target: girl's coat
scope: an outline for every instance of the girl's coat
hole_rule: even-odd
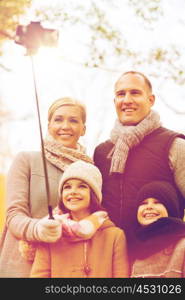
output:
[[[31,277],[59,277],[68,278],[97,277],[112,278],[119,277],[121,278],[128,277],[128,264],[126,245],[126,239],[123,231],[115,226],[110,220],[106,220],[91,239],[79,241],[73,241],[69,238],[62,237],[59,241],[53,244],[48,244],[40,243],[40,244],[37,250],[31,273]]]

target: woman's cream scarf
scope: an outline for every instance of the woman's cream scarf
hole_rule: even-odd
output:
[[[128,156],[129,150],[140,143],[146,135],[150,134],[152,132],[161,126],[160,119],[160,117],[158,113],[154,111],[152,111],[147,115],[148,116],[136,125],[134,126],[125,126],[120,123],[119,120],[116,120],[115,125],[112,131],[111,132],[111,140],[114,145],[113,149],[111,151],[108,155],[108,158],[112,157],[111,158],[111,164],[110,173],[123,173],[125,168],[126,161]]]
[[[77,146],[77,149],[76,149],[65,147],[59,142],[54,139],[51,135],[47,134],[47,135],[44,142],[45,153],[46,159],[58,168],[63,171],[64,171],[67,166],[72,163],[78,160],[82,160],[86,162],[93,163],[93,161],[85,152],[85,148],[81,145],[78,142]]]

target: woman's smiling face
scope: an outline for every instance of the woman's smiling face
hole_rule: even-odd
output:
[[[85,125],[83,122],[82,117],[82,113],[79,107],[77,106],[68,105],[64,105],[60,107],[59,107],[53,114],[48,126],[49,132],[55,140],[60,141],[63,146],[71,148],[76,148],[79,138],[85,134]]]
[[[142,225],[148,225],[152,223],[160,218],[164,217],[168,217],[168,213],[167,210],[163,204],[156,199],[154,198],[148,198],[141,202],[141,203],[138,208],[137,217],[138,222]]]

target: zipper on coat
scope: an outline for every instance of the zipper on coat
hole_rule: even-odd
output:
[[[120,174],[120,181],[119,179],[120,185],[120,208],[119,213],[120,211],[119,217],[119,221],[121,222],[119,222],[121,227],[123,226],[121,226],[123,222],[122,217],[123,219],[123,185],[122,183],[123,179],[123,175],[121,176]]]
[[[87,250],[88,246],[88,242],[86,240],[84,243],[84,250],[83,248],[84,252],[84,269],[83,267],[84,272],[86,275],[87,276],[90,274],[91,270],[91,269],[88,264],[88,259],[87,255],[88,249]]]

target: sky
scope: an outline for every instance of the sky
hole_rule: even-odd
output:
[[[118,64],[113,56],[107,51],[107,68],[85,68],[81,63],[87,57],[87,49],[85,45],[89,37],[88,28],[78,25],[63,30],[60,39],[59,49],[41,49],[34,59],[35,72],[41,113],[42,125],[44,136],[47,129],[47,111],[50,104],[59,97],[68,96],[77,98],[85,103],[87,108],[87,131],[81,142],[86,146],[88,154],[91,156],[96,145],[108,138],[116,117],[113,101],[113,91],[114,83],[121,73],[133,68],[133,62],[128,60]],[[20,151],[39,150],[40,144],[33,80],[30,57],[26,56],[24,48],[12,42],[8,42],[4,46],[3,64],[12,71],[6,72],[0,69],[0,79],[2,83],[0,90],[0,97],[11,114],[11,122],[1,122],[4,139],[4,150],[8,146],[12,154],[7,163],[0,161],[6,172],[14,156]],[[128,47],[141,52],[141,56],[145,56],[147,52],[154,47],[165,47],[174,43],[181,51],[185,50],[185,40],[183,39],[185,26],[185,0],[164,0],[162,3],[165,13],[158,21],[151,25],[150,31],[145,29],[141,20],[136,17],[132,8],[127,5],[128,1],[118,0],[112,2],[112,6],[105,5],[106,1],[95,0],[104,10],[108,19],[115,28],[122,30]],[[169,80],[163,81],[163,74],[167,74],[165,69],[158,70],[158,65],[141,65],[138,71],[144,71],[146,75],[150,75],[156,97],[156,103],[154,107],[160,114],[164,126],[177,131],[185,132],[185,114],[176,114],[161,101],[161,97],[180,112],[185,112],[185,89]],[[49,4],[53,6],[61,3],[61,1],[38,0],[33,2],[36,6]],[[75,0],[75,3],[80,3],[88,7],[92,1]],[[29,10],[26,17],[21,20],[31,20],[33,10]],[[179,64],[185,65],[185,56],[182,55],[179,60]],[[74,1],[68,1],[68,8],[73,7]],[[161,71],[160,78],[155,77]]]

